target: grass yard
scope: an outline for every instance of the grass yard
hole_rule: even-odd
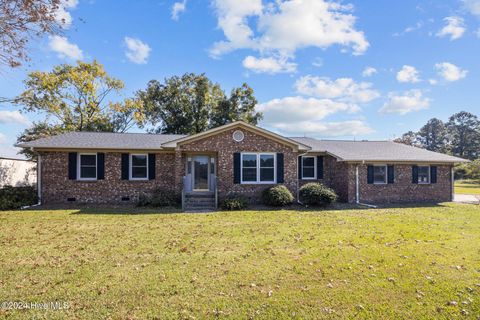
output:
[[[477,319],[480,314],[480,206],[449,203],[433,207],[312,211],[251,211],[204,214],[128,214],[113,210],[87,210],[17,211],[0,213],[0,301],[47,302],[67,302],[70,308],[63,310],[14,310],[0,309],[0,318],[15,319],[33,318],[126,319],[201,319],[205,318],[264,319],[352,318],[361,319]]]
[[[455,193],[460,194],[465,194],[480,195],[480,181],[476,180],[461,180],[455,182]]]

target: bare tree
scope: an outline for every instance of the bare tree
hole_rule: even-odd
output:
[[[57,34],[61,30],[60,25],[62,22],[55,18],[61,4],[61,0],[0,0],[0,65],[6,65],[13,68],[19,66],[24,62],[28,60],[27,45],[30,39],[46,34]]]

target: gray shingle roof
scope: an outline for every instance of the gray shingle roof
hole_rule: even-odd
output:
[[[184,137],[184,135],[147,134],[141,133],[118,133],[96,132],[71,132],[55,136],[44,138],[29,142],[24,143],[17,145],[20,147],[47,148],[67,148],[90,149],[114,149],[137,150],[156,150],[161,149],[161,144]]]
[[[352,141],[330,140],[319,140],[311,138],[297,137],[291,139],[309,146],[312,148],[311,152],[327,152],[345,161],[364,161],[409,162],[433,162],[446,163],[467,162],[464,159],[422,149],[390,141]]]
[[[352,141],[330,140],[319,140],[311,138],[301,137],[289,138],[312,148],[311,152],[326,152],[335,156],[344,161],[374,161],[397,162],[427,162],[450,163],[465,162],[466,160],[456,157],[451,156],[401,144],[390,141]],[[72,132],[37,140],[17,145],[20,147],[24,147],[62,149],[104,149],[137,150],[158,150],[163,149],[161,145],[187,136],[185,135],[175,135],[132,133],[79,132]]]

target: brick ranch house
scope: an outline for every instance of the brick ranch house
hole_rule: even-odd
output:
[[[232,194],[244,195],[253,202],[259,202],[262,190],[272,185],[283,184],[297,197],[299,187],[308,182],[320,182],[334,189],[343,202],[373,204],[409,202],[438,202],[451,201],[453,194],[453,165],[466,160],[389,141],[345,141],[319,140],[311,138],[288,138],[249,124],[239,121],[190,136],[154,134],[73,132],[25,143],[17,146],[31,148],[38,153],[38,172],[39,196],[43,204],[75,202],[82,203],[104,203],[117,204],[137,201],[141,194],[148,194],[157,189],[169,190],[181,195],[184,209],[201,206],[213,208],[223,199]]]

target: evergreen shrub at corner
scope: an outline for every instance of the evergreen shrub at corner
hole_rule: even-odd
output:
[[[338,197],[336,193],[331,189],[321,184],[317,183],[307,183],[301,187],[299,191],[300,199],[304,204],[309,205],[327,205],[337,201]]]

